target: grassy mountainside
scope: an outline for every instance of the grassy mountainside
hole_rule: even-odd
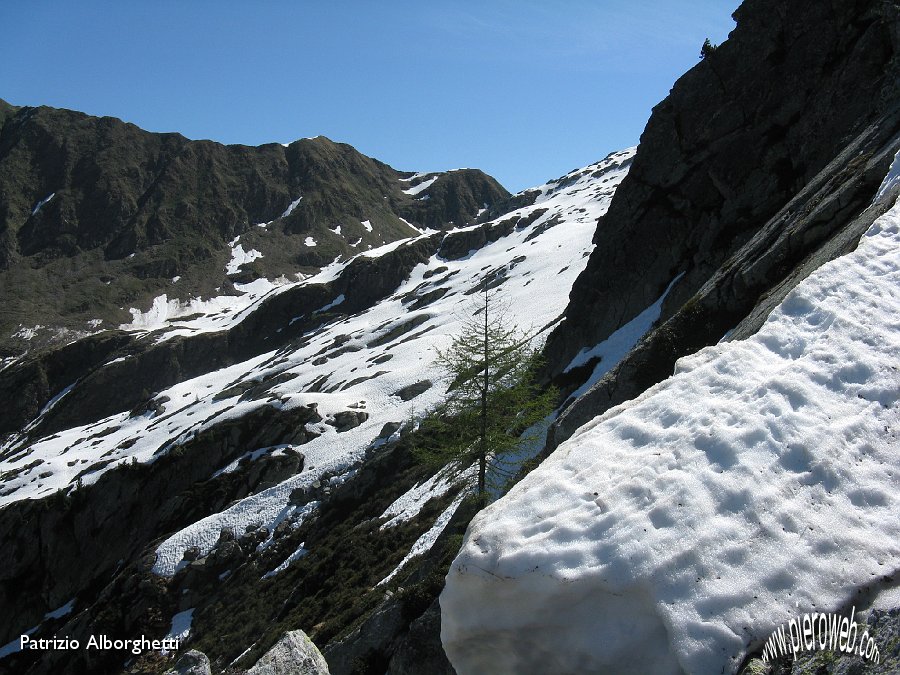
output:
[[[429,191],[408,195],[411,176],[323,137],[254,147],[189,140],[178,134],[153,134],[116,119],[45,107],[14,107],[0,101],[0,299],[6,311],[0,317],[0,354],[10,356],[29,348],[129,321],[128,307],[147,309],[153,298],[163,293],[178,299],[236,293],[234,283],[311,271],[337,258],[415,234],[414,226],[442,227],[473,222],[480,210],[510,196],[497,182],[475,169],[440,174]],[[242,249],[263,254],[230,275],[224,270],[232,255],[230,243],[240,234]]]

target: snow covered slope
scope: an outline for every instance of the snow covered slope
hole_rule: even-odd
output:
[[[833,611],[859,601],[859,592],[885,585],[900,563],[900,455],[897,434],[900,427],[900,207],[899,203],[873,224],[856,251],[825,265],[794,289],[753,338],[712,346],[679,361],[675,375],[584,426],[504,498],[483,511],[471,523],[463,548],[452,566],[441,599],[443,645],[458,673],[636,672],[647,673],[730,673],[775,627],[802,612]]]
[[[1,448],[3,480],[0,484],[0,505],[93,484],[105,473],[124,464],[152,462],[215,425],[267,408],[281,412],[315,404],[322,421],[307,426],[317,437],[303,445],[304,472],[173,534],[159,548],[155,572],[171,576],[189,546],[208,552],[224,526],[240,531],[249,523],[268,525],[271,530],[288,517],[297,521],[311,509],[291,506],[288,497],[296,488],[310,486],[326,472],[336,480],[349,475],[388,422],[403,422],[413,410],[423,412],[440,400],[446,387],[433,363],[433,348],[448,345],[484,276],[493,275],[510,304],[512,317],[524,328],[540,328],[555,321],[564,308],[572,282],[587,262],[597,218],[605,212],[615,188],[627,171],[634,151],[630,148],[538,188],[533,203],[498,218],[509,227],[497,240],[451,258],[434,255],[427,264],[419,265],[391,297],[363,311],[341,315],[343,296],[336,297],[316,311],[335,313],[335,318],[299,341],[232,366],[185,381],[153,395],[155,410],[122,412],[86,426],[67,429],[39,439],[20,434]],[[155,315],[132,325],[135,330],[155,329],[151,341],[220,329],[244,318],[267,296],[299,286],[333,280],[350,262],[346,261],[330,266],[314,277],[268,289],[242,306],[204,306],[202,316],[186,319],[162,301]],[[450,231],[446,240],[466,241],[466,235],[499,224],[494,222]],[[245,395],[244,383],[274,383],[257,397]],[[375,258],[408,242],[396,242],[360,255]],[[283,447],[245,449],[254,458],[284,451]],[[399,392],[416,383],[425,390],[410,400]],[[360,424],[343,429],[340,414],[352,413]],[[66,404],[67,388],[43,412]]]

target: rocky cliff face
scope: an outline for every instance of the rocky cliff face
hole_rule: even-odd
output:
[[[476,169],[429,175],[433,180],[423,189],[416,178],[323,137],[257,147],[227,146],[207,141],[191,141],[178,134],[153,134],[110,117],[98,118],[71,111],[48,108],[16,108],[0,101],[0,289],[4,312],[0,322],[0,356],[12,356],[41,344],[64,340],[129,321],[128,308],[146,309],[160,293],[177,299],[239,293],[232,284],[311,271],[334,260],[417,233],[415,227],[442,228],[472,222],[483,209],[510,196],[497,182]],[[227,272],[239,235],[242,253],[256,252]]]
[[[900,45],[897,3],[748,0],[734,13],[738,25],[729,38],[678,81],[667,98],[654,108],[630,171],[595,233],[596,247],[586,269],[574,285],[564,321],[547,342],[548,375],[559,377],[579,355],[598,345],[660,298],[673,280],[678,279],[665,298],[659,323],[665,327],[655,332],[560,423],[558,440],[607,407],[632,397],[670,374],[676,358],[719,340],[755,310],[759,316],[815,266],[847,250],[878,214],[875,209],[859,222],[896,152],[900,127]],[[596,378],[615,364],[592,361]],[[581,382],[593,368],[581,366]],[[746,335],[749,322],[737,335]]]

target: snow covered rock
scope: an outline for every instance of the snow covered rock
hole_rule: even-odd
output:
[[[294,630],[288,632],[251,668],[247,671],[247,675],[328,675],[329,671],[326,661],[316,646],[302,630]]]
[[[900,204],[875,222],[854,252],[823,266],[795,288],[751,339],[712,346],[678,362],[675,375],[584,426],[509,494],[474,518],[441,597],[443,646],[458,673],[631,672],[654,673],[727,673],[736,671],[747,653],[760,645],[775,627],[804,612],[839,611],[890,580],[900,558],[900,458],[897,435],[900,424]]]

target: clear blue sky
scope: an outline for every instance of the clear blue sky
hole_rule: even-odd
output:
[[[47,105],[118,117],[153,131],[177,131],[189,137],[253,145],[322,134],[404,170],[436,170],[472,166],[489,172],[513,192],[542,182],[637,142],[652,107],[664,97],[678,76],[696,63],[704,37],[720,43],[734,26],[731,16],[739,0],[560,0],[357,1],[163,0],[56,1],[33,0],[0,4],[0,97],[16,105]]]

